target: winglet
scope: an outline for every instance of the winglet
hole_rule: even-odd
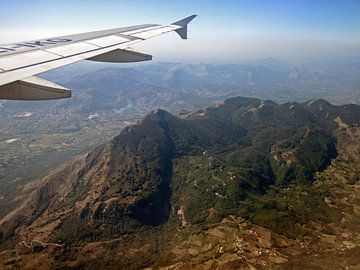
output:
[[[182,39],[187,39],[187,35],[188,31],[187,27],[188,25],[197,15],[192,15],[190,16],[185,18],[179,21],[172,23],[172,25],[182,26],[179,29],[175,30],[179,35]]]

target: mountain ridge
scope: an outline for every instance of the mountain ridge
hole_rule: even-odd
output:
[[[300,103],[293,102],[282,104],[251,98],[238,97],[225,100],[222,104],[179,117],[162,110],[152,112],[136,125],[129,126],[109,142],[82,156],[72,163],[56,170],[49,175],[25,187],[23,192],[30,191],[29,198],[18,208],[0,221],[2,247],[9,247],[17,241],[29,243],[34,239],[46,243],[55,243],[60,241],[61,245],[73,245],[95,241],[108,241],[115,238],[140,235],[165,231],[187,231],[196,228],[200,229],[216,223],[230,216],[238,216],[292,238],[295,231],[306,233],[300,225],[314,215],[309,210],[292,221],[291,215],[284,218],[284,225],[287,221],[293,227],[273,227],[280,221],[265,218],[260,215],[262,210],[250,210],[273,189],[288,188],[298,185],[306,187],[312,184],[316,173],[325,169],[337,155],[335,130],[360,124],[360,106],[329,106],[323,101]],[[337,222],[339,215],[337,211],[321,203],[323,213],[313,218]],[[326,109],[330,110],[328,115],[317,113]],[[268,204],[269,209],[279,206]]]

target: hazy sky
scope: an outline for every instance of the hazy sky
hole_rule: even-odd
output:
[[[313,58],[332,55],[342,56],[360,56],[360,0],[224,0],[210,1],[194,0],[190,1],[164,0],[120,0],[116,1],[68,0],[0,0],[0,44],[104,29],[144,23],[169,23],[192,14],[200,15],[190,26],[190,39],[182,42],[174,33],[147,41],[135,48],[154,55],[154,59],[165,61],[213,61],[227,62],[268,57],[287,58],[299,58],[304,57]]]

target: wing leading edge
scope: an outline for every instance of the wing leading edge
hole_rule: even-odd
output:
[[[104,62],[125,63],[151,60],[153,57],[133,50],[129,47],[144,40],[166,33],[174,31],[183,39],[187,39],[188,25],[197,15],[193,15],[169,25],[158,25],[152,24],[135,26],[92,32],[81,34],[13,44],[0,45],[0,99],[21,100],[42,100],[66,98],[71,97],[71,91],[61,86],[34,76],[35,75],[53,69],[83,60],[87,60]]]

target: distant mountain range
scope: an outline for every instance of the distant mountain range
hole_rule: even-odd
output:
[[[360,81],[360,65],[356,62],[330,62],[301,64],[297,65],[274,59],[267,59],[236,64],[194,64],[160,63],[140,65],[106,65],[81,63],[43,74],[44,78],[50,79],[73,89],[73,98],[67,101],[61,101],[56,104],[88,112],[100,110],[109,111],[116,109],[128,114],[130,106],[142,112],[148,112],[153,109],[159,107],[175,113],[183,109],[190,110],[208,106],[218,101],[238,95],[268,99],[278,102],[296,101],[301,102],[312,99],[324,98],[335,104],[360,103],[360,92],[358,88]],[[8,102],[6,106],[29,107],[36,106],[41,103],[28,103]],[[53,106],[55,102],[42,102],[41,106]]]
[[[134,123],[152,110],[160,108],[174,114],[194,111],[220,103],[225,99],[240,95],[270,100],[281,103],[292,101],[302,102],[312,99],[324,98],[335,104],[359,103],[359,81],[360,67],[357,61],[292,64],[271,58],[234,64],[201,64],[155,63],[136,65],[100,64],[89,62],[82,62],[41,75],[45,78],[73,89],[73,98],[66,100],[33,102],[0,101],[0,166],[0,195],[9,194],[9,190],[15,190],[17,181],[26,182],[43,175],[46,171],[35,169],[40,166],[47,169],[52,168],[75,154],[83,153],[95,146],[108,140],[130,123]],[[0,214],[6,210],[0,204]],[[43,159],[48,164],[43,164]]]
[[[314,182],[339,154],[337,140],[341,131],[354,130],[360,126],[360,105],[335,106],[322,99],[302,103],[290,102],[279,104],[272,101],[253,98],[235,97],[226,100],[216,106],[176,116],[160,109],[152,112],[136,125],[129,126],[111,140],[68,164],[63,165],[46,176],[23,186],[23,190],[15,200],[19,202],[16,208],[0,220],[1,248],[6,251],[0,255],[4,265],[16,266],[26,269],[36,268],[135,269],[173,265],[171,269],[184,269],[190,265],[201,265],[202,269],[223,264],[225,269],[238,269],[252,265],[260,269],[277,265],[290,267],[293,260],[308,253],[299,244],[307,245],[313,250],[319,244],[311,225],[339,224],[345,216],[341,210],[326,203],[331,192],[318,190]],[[139,70],[118,71],[118,69],[103,70],[118,83],[107,83],[106,91],[121,95],[129,90],[125,82],[133,77],[132,84],[148,85],[149,90],[158,73],[153,69],[154,74],[152,79],[139,76]],[[208,76],[214,79],[210,66],[200,65],[193,68],[198,72],[198,76],[190,75],[186,68],[169,70],[162,79],[164,85],[179,85],[173,91],[180,91],[182,83],[198,85],[197,77]],[[84,90],[74,99],[100,94],[100,90],[106,82],[99,86],[95,74],[86,79],[93,89]],[[91,106],[122,101],[106,99],[100,95]],[[77,81],[79,87],[85,84],[79,77]],[[136,92],[126,93],[136,100]],[[11,253],[15,247],[17,257]]]

